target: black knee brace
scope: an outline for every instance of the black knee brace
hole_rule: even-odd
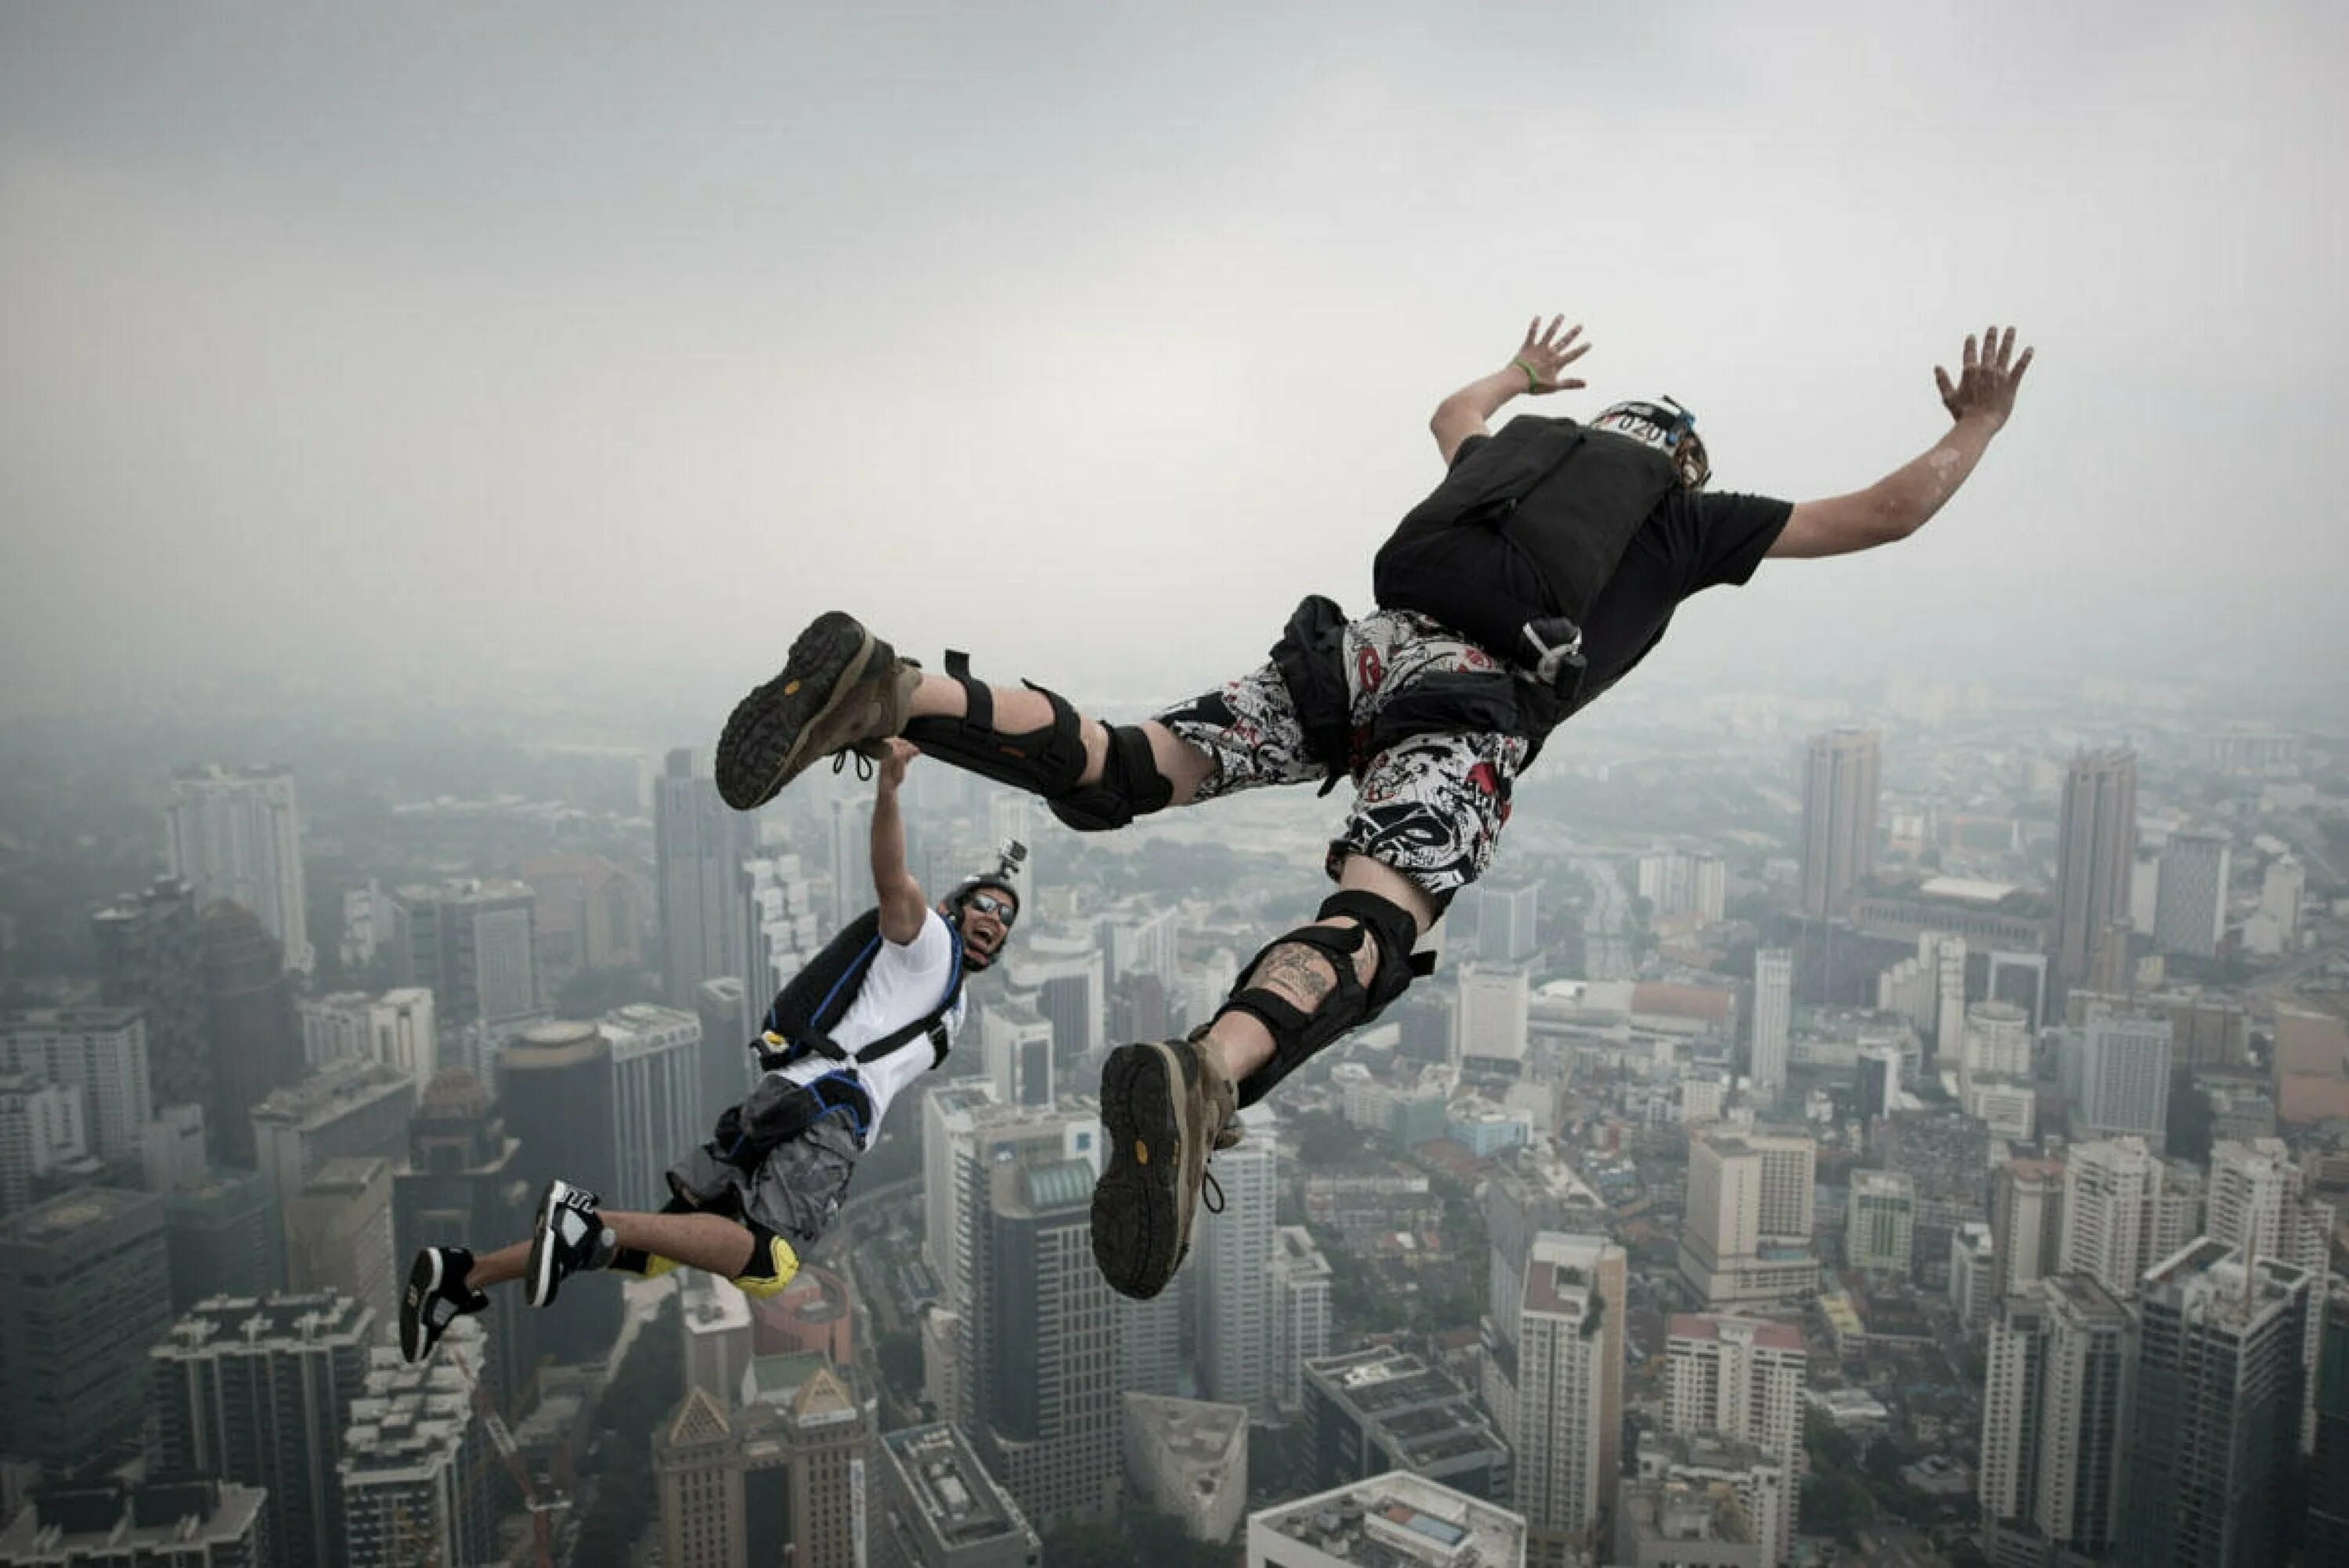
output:
[[[1259,1020],[1273,1037],[1275,1051],[1270,1060],[1238,1084],[1238,1103],[1244,1107],[1259,1101],[1277,1083],[1332,1041],[1375,1017],[1418,976],[1433,971],[1433,957],[1413,953],[1418,928],[1412,912],[1377,894],[1358,890],[1342,890],[1330,896],[1316,913],[1319,919],[1346,917],[1357,923],[1348,928],[1309,924],[1278,937],[1253,957],[1218,1014],[1239,1010]],[[1284,995],[1250,983],[1257,970],[1272,952],[1286,945],[1312,948],[1331,965],[1336,987],[1313,1012],[1303,1012]],[[1365,939],[1374,943],[1377,963],[1367,986],[1359,976],[1353,961]]]
[[[1053,716],[1050,726],[1013,736],[995,728],[993,700],[987,686],[970,677],[968,655],[949,650],[945,660],[945,672],[964,688],[967,713],[959,718],[924,717],[906,723],[904,737],[928,753],[986,778],[1042,796],[1056,817],[1077,830],[1102,830],[1123,827],[1138,816],[1161,810],[1172,800],[1173,784],[1157,770],[1145,733],[1137,727],[1110,727],[1106,765],[1102,779],[1092,785],[1079,784],[1086,760],[1081,721],[1073,707],[1061,695],[1030,682],[1021,683],[1048,700]]]

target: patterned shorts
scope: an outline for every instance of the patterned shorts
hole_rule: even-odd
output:
[[[754,1221],[784,1238],[803,1255],[825,1232],[844,1202],[861,1149],[845,1111],[819,1118],[795,1137],[775,1147],[755,1170],[747,1171],[721,1158],[714,1143],[695,1150],[669,1169],[667,1179],[673,1192],[696,1209],[713,1211],[739,1220]]]
[[[1474,731],[1430,732],[1362,756],[1371,727],[1387,701],[1429,674],[1494,671],[1496,662],[1480,646],[1416,613],[1382,610],[1347,624],[1343,640],[1356,794],[1341,831],[1330,845],[1326,869],[1334,880],[1347,853],[1358,853],[1400,872],[1442,904],[1488,869],[1529,744],[1522,736]],[[1264,786],[1319,781],[1324,769],[1310,758],[1290,695],[1276,666],[1268,663],[1257,671],[1154,716],[1179,738],[1210,754],[1216,767],[1197,792],[1200,800]]]

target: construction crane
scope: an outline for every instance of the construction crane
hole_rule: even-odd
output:
[[[515,1481],[531,1517],[534,1553],[533,1568],[554,1568],[553,1550],[554,1514],[572,1507],[567,1490],[542,1499],[533,1474],[512,1433],[496,1408],[485,1379],[476,1376],[460,1349],[452,1345],[448,1352],[473,1381],[472,1401],[503,1464]]]

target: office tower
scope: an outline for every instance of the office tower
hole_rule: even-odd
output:
[[[2091,959],[2115,925],[2125,925],[2129,917],[2131,880],[2137,854],[2137,757],[2132,750],[2116,749],[2076,755],[2069,763],[2064,789],[2057,844],[2056,921],[2052,934],[2059,977],[2068,987],[2089,980]]]
[[[426,1245],[464,1245],[479,1252],[529,1235],[537,1194],[517,1173],[520,1141],[509,1134],[485,1087],[473,1075],[454,1069],[439,1075],[428,1088],[409,1129],[409,1160],[393,1182],[393,1256],[401,1267]],[[481,1367],[497,1409],[518,1413],[535,1367],[535,1331],[542,1315],[529,1311],[519,1290],[492,1292],[492,1306],[485,1315],[488,1365]]]
[[[1993,1259],[1990,1299],[1994,1302],[2043,1276],[2059,1271],[2062,1255],[2064,1185],[2064,1168],[2060,1161],[2013,1160],[1999,1167],[1992,1177],[1992,1217]]]
[[[142,1135],[140,1154],[146,1190],[163,1193],[183,1186],[202,1186],[212,1179],[212,1164],[206,1152],[208,1118],[203,1105],[185,1104],[160,1106]]]
[[[667,753],[664,772],[653,784],[657,920],[660,933],[663,999],[670,1007],[691,1008],[701,983],[729,974],[751,981],[739,970],[747,944],[740,879],[743,867],[758,854],[756,817],[727,808],[690,750],[680,748]]]
[[[2113,1549],[2122,1478],[2122,1446],[2135,1349],[2133,1319],[2127,1307],[2091,1278],[2069,1274],[2036,1280],[2001,1301],[1989,1332],[1980,1480],[1984,1553],[1993,1563],[2051,1563],[2105,1558]]]
[[[457,879],[437,884],[403,886],[394,894],[394,965],[400,985],[428,988],[434,996],[438,1024],[445,1029],[477,1024],[492,1026],[512,1025],[542,1013],[535,954],[535,892],[522,882]]]
[[[520,1141],[511,1167],[523,1183],[533,1207],[548,1181],[558,1176],[601,1194],[616,1189],[620,1166],[613,1143],[616,1094],[611,1047],[595,1026],[573,1021],[530,1025],[498,1056],[497,1097],[508,1134]],[[621,1325],[620,1277],[595,1272],[564,1282],[560,1311],[538,1315],[540,1351],[565,1363],[596,1359],[609,1347]]]
[[[459,1320],[443,1337],[443,1350],[426,1364],[409,1367],[388,1346],[373,1350],[342,1437],[338,1475],[347,1568],[414,1568],[419,1564],[485,1563],[500,1559],[492,1470],[497,1461],[491,1437],[473,1403],[484,1337],[477,1322]]]
[[[2225,929],[2231,852],[2230,841],[2225,834],[2183,831],[2173,833],[2160,851],[2160,872],[2153,935],[2156,947],[2162,953],[2204,958],[2214,957]]]
[[[1248,1412],[1242,1405],[1127,1392],[1121,1396],[1122,1450],[1129,1506],[1140,1505],[1178,1521],[1189,1540],[1220,1545],[1232,1540],[1242,1522],[1248,1491]]]
[[[1951,1233],[1947,1296],[1963,1331],[1970,1336],[1984,1327],[1997,1301],[1992,1293],[1995,1277],[1995,1255],[1992,1227],[1981,1222],[1968,1221],[1958,1223]]]
[[[2166,1143],[2173,1029],[2167,1020],[2124,1016],[2099,1006],[2092,1010],[2080,1035],[2081,1063],[2078,1108],[2074,1116],[2075,1138],[2139,1137],[2158,1153]]]
[[[2135,1299],[2140,1274],[2194,1234],[2189,1195],[2178,1191],[2174,1176],[2138,1138],[2123,1138],[2073,1146],[2064,1163],[2061,1272],[2090,1274],[2118,1300]]]
[[[2314,1282],[2326,1278],[2330,1240],[2336,1219],[2335,1206],[2311,1195],[2307,1177],[2282,1140],[2264,1138],[2249,1141],[2221,1140],[2212,1148],[2208,1191],[2208,1233],[2209,1239],[2236,1247],[2246,1257],[2278,1259],[2302,1267]],[[2316,1401],[2323,1311],[2311,1309],[2302,1357],[2305,1394],[2300,1440],[2304,1452],[2313,1449],[2316,1435]]]
[[[1675,1314],[1667,1324],[1666,1429],[1675,1435],[1713,1433],[1760,1448],[1790,1480],[1800,1475],[1802,1414],[1808,1366],[1800,1329],[1792,1324],[1728,1315]],[[1790,1491],[1776,1509],[1762,1509],[1755,1535],[1771,1545],[1770,1563],[1784,1563],[1789,1556],[1795,1512]]]
[[[281,944],[285,966],[307,975],[315,965],[307,933],[301,849],[301,820],[293,774],[285,768],[226,770],[213,767],[180,771],[171,778],[167,815],[171,876],[191,884],[199,909],[225,900],[254,913],[267,934]]]
[[[1066,1519],[1107,1518],[1116,1507],[1118,1457],[1117,1360],[1112,1295],[1092,1258],[1090,1216],[1094,1161],[1068,1152],[1076,1118],[1049,1118],[982,1135],[984,1148],[969,1171],[973,1243],[966,1265],[969,1281],[964,1362],[975,1411],[971,1434],[990,1470],[1004,1481],[1030,1520],[1048,1529]]]
[[[1257,1420],[1272,1419],[1277,1379],[1272,1360],[1275,1302],[1271,1274],[1278,1183],[1276,1116],[1269,1106],[1257,1104],[1239,1113],[1245,1140],[1216,1156],[1216,1169],[1224,1201],[1223,1212],[1193,1233],[1193,1249],[1197,1254],[1200,1365],[1208,1398],[1246,1407]]]
[[[1330,1326],[1330,1296],[1332,1271],[1305,1226],[1278,1226],[1271,1268],[1274,1302],[1273,1394],[1276,1409],[1285,1415],[1296,1411],[1301,1404],[1304,1363],[1328,1355]]]
[[[1842,914],[1852,890],[1874,873],[1879,799],[1879,738],[1875,731],[1847,728],[1813,737],[1809,743],[1806,777],[1802,842],[1802,894],[1804,913],[1815,918]]]
[[[993,995],[980,1005],[978,1037],[988,1084],[999,1103],[1050,1109],[1055,1100],[1053,1027],[1036,1007],[1038,995],[1013,993]]]
[[[696,1060],[698,1130],[705,1136],[727,1109],[741,1101],[757,1078],[756,1056],[749,1048],[758,1019],[749,1017],[750,1000],[742,982],[730,975],[704,982],[698,993],[696,1011],[701,1032]],[[762,1015],[769,999],[757,1003]]]
[[[1307,1362],[1301,1424],[1310,1446],[1316,1477],[1333,1485],[1368,1480],[1390,1470],[1406,1470],[1479,1499],[1506,1506],[1515,1495],[1515,1463],[1512,1448],[1484,1405],[1448,1375],[1400,1347],[1380,1346]]]
[[[1871,1121],[1889,1114],[1900,1101],[1901,1051],[1896,1046],[1867,1046],[1859,1048],[1857,1058],[1858,1097],[1862,1119]]]
[[[1397,1471],[1342,1484],[1324,1492],[1255,1511],[1247,1516],[1246,1568],[1342,1568],[1367,1563],[1399,1568],[1525,1568],[1528,1523],[1522,1515],[1421,1476]]]
[[[1178,906],[1154,908],[1145,903],[1138,910],[1102,923],[1098,937],[1110,965],[1111,978],[1119,984],[1138,976],[1153,977],[1171,994],[1181,983],[1184,970],[1180,961],[1181,913]]]
[[[2148,1269],[2144,1281],[2128,1427],[2127,1473],[2116,1556],[2135,1568],[2207,1563],[2214,1568],[2255,1568],[2282,1561],[2282,1505],[2300,1436],[2302,1317],[2313,1308],[2313,1283],[2303,1270],[2277,1260],[2247,1261],[2235,1248],[2204,1237]]]
[[[1504,965],[1519,964],[1532,957],[1538,948],[1538,883],[1528,882],[1487,882],[1476,884],[1478,912],[1475,955],[1481,962]]]
[[[602,1193],[611,1207],[637,1212],[657,1211],[671,1196],[664,1174],[667,1166],[708,1137],[712,1124],[699,1115],[700,1023],[695,1014],[646,1005],[631,1005],[604,1014],[595,1026],[609,1046],[613,1066],[614,1115],[612,1147],[618,1165],[613,1189]]]
[[[1992,951],[1990,955],[1987,981],[1988,999],[2003,1002],[2023,1009],[2027,1027],[2034,1032],[2048,1024],[2047,994],[2048,958],[2045,954]]]
[[[0,1408],[9,1412],[5,1446],[10,1453],[62,1470],[77,1466],[139,1430],[147,1381],[143,1357],[148,1345],[162,1333],[170,1315],[163,1206],[152,1194],[86,1187],[40,1203],[0,1224]]]
[[[431,991],[414,985],[373,995],[359,992],[337,993],[297,1004],[305,1062],[313,1072],[357,1062],[374,1062],[398,1068],[414,1078],[419,1093],[439,1069],[435,1005]]]
[[[31,1206],[39,1179],[90,1153],[82,1091],[26,1072],[0,1070],[0,1219]]]
[[[162,1466],[268,1491],[269,1535],[280,1563],[293,1568],[336,1568],[349,1561],[342,1533],[339,1461],[343,1431],[364,1381],[376,1324],[366,1307],[346,1297],[319,1295],[282,1296],[257,1301],[215,1297],[180,1319],[147,1352],[156,1418],[154,1459]]]
[[[1515,1502],[1526,1516],[1529,1532],[1529,1563],[1564,1567],[1578,1551],[1597,1551],[1607,1541],[1619,1466],[1627,1258],[1622,1249],[1599,1237],[1544,1233],[1535,1239],[1526,1272],[1519,1320],[1516,1394]]]
[[[224,1171],[197,1184],[181,1187],[162,1196],[171,1314],[183,1314],[202,1300],[219,1295],[259,1296],[285,1289],[285,1237],[283,1211],[274,1186],[261,1172]]]
[[[969,1151],[975,1113],[981,1108],[999,1104],[988,1083],[935,1082],[922,1099],[924,1234],[921,1253],[939,1282],[940,1293],[948,1302],[967,1299],[962,1289],[966,1256],[968,1178],[957,1150]]]
[[[2032,1038],[2027,1016],[2022,1009],[2007,1003],[1990,1000],[1973,1004],[1965,1009],[1963,1053],[1960,1060],[1961,1077],[1968,1083],[1980,1077],[2028,1080],[2032,1075]]]
[[[1528,1151],[1497,1161],[1477,1193],[1490,1245],[1486,1297],[1496,1333],[1505,1344],[1515,1346],[1527,1266],[1536,1238],[1542,1233],[1596,1233],[1603,1221],[1597,1197],[1563,1161]]]
[[[139,1009],[145,1022],[151,1096],[155,1105],[212,1105],[212,1044],[204,970],[204,949],[195,892],[184,881],[167,877],[92,917],[91,929],[98,964],[100,1004]]]
[[[134,1487],[117,1480],[40,1491],[0,1533],[0,1568],[274,1568],[280,1560],[267,1550],[264,1496],[259,1490],[204,1480],[158,1477]]]
[[[1726,865],[1720,856],[1673,851],[1661,851],[1642,856],[1637,865],[1638,892],[1652,905],[1654,916],[1661,919],[1695,918],[1706,923],[1719,923],[1725,915]]]
[[[1118,1355],[1117,1386],[1123,1391],[1171,1397],[1199,1390],[1195,1331],[1199,1318],[1201,1270],[1185,1268],[1160,1295],[1144,1302],[1121,1296],[1113,1301],[1113,1327]]]
[[[394,1326],[408,1259],[395,1257],[392,1202],[392,1161],[379,1158],[337,1158],[326,1161],[299,1191],[284,1194],[287,1288],[296,1294],[334,1294],[361,1304],[371,1313],[380,1334]]]
[[[1521,1063],[1526,1056],[1529,1035],[1530,977],[1525,965],[1478,961],[1462,965],[1459,976],[1459,1006],[1456,1036],[1459,1058],[1482,1063]]]
[[[642,968],[646,960],[641,937],[649,902],[640,879],[601,855],[564,854],[525,860],[519,868],[520,879],[533,889],[543,985],[554,988],[581,971]]]
[[[2307,876],[2302,861],[2295,856],[2286,852],[2271,861],[2263,872],[2260,911],[2277,924],[2282,952],[2296,952]]]
[[[238,904],[220,901],[205,906],[201,915],[211,1037],[213,1045],[212,1101],[207,1108],[207,1124],[217,1134],[209,1140],[219,1163],[251,1167],[254,1157],[248,1111],[276,1090],[301,1082],[305,1069],[292,979],[282,961],[282,947],[252,912]]]
[[[1739,1133],[1716,1126],[1691,1133],[1686,1205],[1681,1239],[1680,1266],[1683,1278],[1709,1305],[1768,1302],[1796,1296],[1816,1286],[1817,1269],[1811,1249],[1815,1149],[1808,1137]]]
[[[817,1358],[816,1365],[781,1400],[762,1399],[730,1410],[701,1387],[692,1387],[654,1440],[665,1562],[672,1568],[729,1568],[788,1560],[811,1568],[847,1568],[864,1558],[864,1545],[871,1534],[867,1455],[874,1440],[874,1397],[854,1369],[832,1367]]]
[[[871,838],[872,801],[868,799],[833,799],[829,807],[826,867],[832,883],[833,896],[829,923],[835,930],[876,903],[871,868]]]
[[[2328,1280],[2320,1312],[2313,1301],[2311,1310],[2321,1321],[2316,1396],[2312,1402],[2315,1417],[2313,1452],[2306,1486],[2310,1503],[2302,1541],[2303,1561],[2313,1568],[2349,1568],[2349,1283],[2336,1276]]]
[[[830,940],[837,929],[825,919],[826,910],[818,907],[817,884],[799,854],[758,854],[741,863],[737,880],[741,949],[725,973],[740,979],[744,1014],[730,1032],[744,1042],[757,1036],[771,1000]]]
[[[654,1464],[659,1480],[664,1563],[678,1568],[739,1568],[745,1561],[743,1507],[744,1471],[740,1464],[734,1432],[726,1414],[730,1400],[693,1383],[675,1415],[654,1437]]]
[[[1937,934],[1930,939],[1930,954],[1933,976],[1933,1033],[1935,1062],[1938,1067],[1959,1067],[1963,1061],[1966,996],[1967,944],[1961,937]],[[1920,953],[1926,944],[1920,940]]]
[[[1010,988],[1035,994],[1037,1010],[1052,1025],[1056,1061],[1069,1071],[1094,1064],[1106,1048],[1106,995],[1103,955],[1089,936],[1071,938],[1030,934],[1012,946],[1006,963]]]
[[[1845,1253],[1847,1268],[1905,1278],[1912,1267],[1911,1251],[1917,1201],[1912,1177],[1899,1171],[1860,1170],[1851,1172],[1846,1212]]]
[[[129,1007],[40,1008],[0,1015],[0,1071],[79,1091],[86,1112],[85,1130],[89,1153],[106,1162],[138,1161],[144,1130],[152,1115],[146,1035],[140,1013]]]
[[[990,1476],[961,1432],[943,1421],[884,1434],[880,1443],[881,1526],[904,1568],[1032,1568],[1040,1557],[1040,1542],[1013,1498]]]
[[[1754,1003],[1749,1072],[1757,1097],[1774,1101],[1785,1089],[1790,1046],[1792,1017],[1793,953],[1788,949],[1757,948],[1754,958]]]
[[[380,1064],[358,1064],[327,1072],[295,1088],[278,1090],[253,1109],[250,1118],[255,1165],[272,1181],[282,1202],[291,1202],[330,1159],[346,1158],[399,1160],[407,1151],[409,1121],[419,1101],[419,1087],[410,1073]]]
[[[1687,1434],[1641,1432],[1636,1452],[1637,1478],[1621,1483],[1613,1563],[1626,1568],[1682,1568],[1692,1563],[1711,1568],[1765,1568],[1773,1562],[1779,1522],[1795,1497],[1792,1481],[1776,1458],[1756,1446],[1708,1431]]]

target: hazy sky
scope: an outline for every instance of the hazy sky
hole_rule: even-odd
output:
[[[1559,310],[1588,324],[1591,392],[1515,407],[1586,413],[1610,397],[1671,393],[1698,410],[1722,486],[1802,498],[1865,485],[1944,428],[1930,373],[1984,323],[2017,321],[2040,351],[2017,417],[1966,493],[1915,543],[1856,562],[1779,564],[1685,613],[1665,661],[1681,671],[1751,667],[1761,645],[1860,666],[1902,652],[1961,672],[2004,645],[2209,649],[2255,667],[2340,652],[2349,562],[2333,463],[2344,406],[2344,8],[2316,4],[1324,6],[1154,5],[284,6],[0,2],[0,644],[10,711],[259,665],[371,684],[409,658],[499,678],[554,665],[730,685],[764,676],[802,620],[836,603],[919,654],[971,645],[984,673],[1176,694],[1257,659],[1303,591],[1368,608],[1370,552],[1438,473],[1425,419],[1443,393],[1506,360],[1529,314]]]

